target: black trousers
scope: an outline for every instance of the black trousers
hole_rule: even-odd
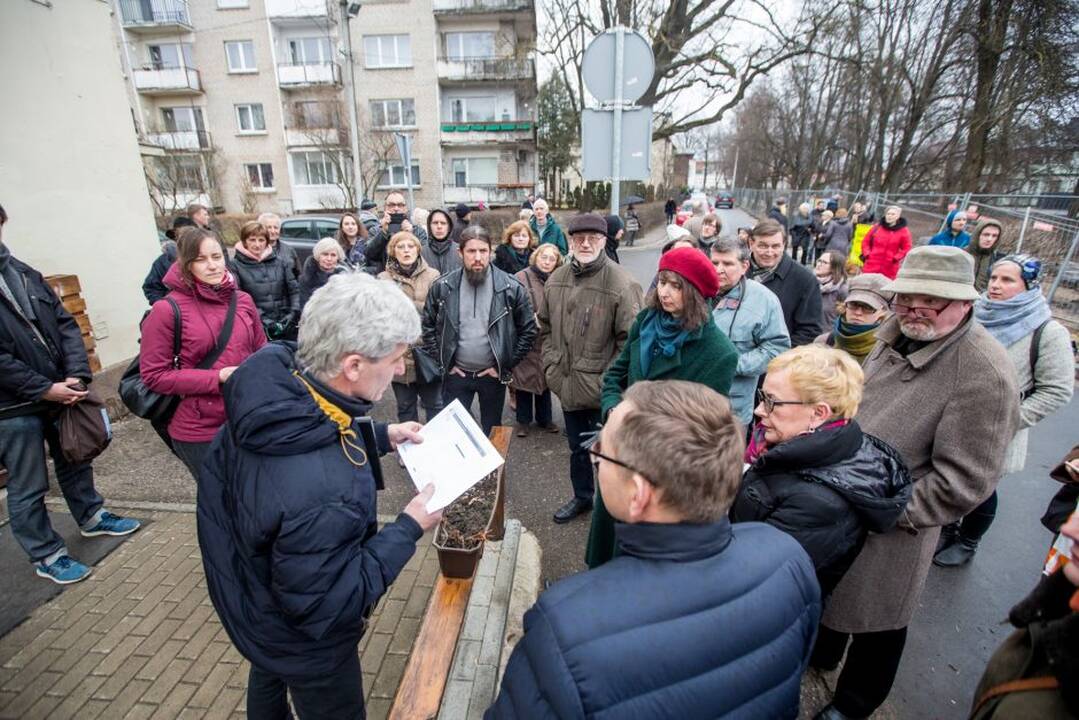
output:
[[[592,501],[594,493],[594,483],[593,468],[588,452],[583,446],[584,442],[598,429],[601,418],[599,410],[585,409],[586,410],[563,411],[566,432],[571,453],[570,466],[570,473],[574,494],[578,499]]]
[[[997,491],[994,491],[989,498],[963,518],[959,524],[959,537],[971,543],[977,543],[986,533],[995,519],[998,503]]]
[[[446,405],[457,399],[470,413],[474,397],[479,396],[480,414],[480,426],[487,436],[493,427],[501,424],[503,407],[505,400],[506,386],[494,377],[479,377],[469,372],[465,378],[451,372],[446,375],[443,381],[443,398]]]
[[[419,421],[418,401],[422,401],[428,423],[443,407],[442,387],[440,381],[426,383],[418,382],[409,384],[393,382],[392,386],[397,406],[397,412],[398,422]]]
[[[534,420],[538,425],[543,426],[549,425],[552,421],[552,394],[549,389],[541,394],[535,394],[520,390],[516,391],[517,399],[516,418],[518,423],[526,425]]]
[[[193,478],[197,480],[203,460],[208,453],[212,444],[211,442],[192,443],[180,441],[173,439],[172,442],[173,450],[177,457],[182,461],[192,474]]]
[[[305,678],[287,678],[269,673],[253,665],[250,669],[247,696],[247,717],[263,720],[291,720],[293,716],[289,710],[286,693],[291,693],[293,705],[300,720],[362,720],[366,717],[361,669],[357,654],[353,653],[340,667],[327,675]]]
[[[810,665],[815,668],[829,670],[837,667],[846,649],[847,656],[838,680],[832,702],[837,710],[852,718],[868,718],[887,698],[894,682],[905,644],[907,628],[877,632],[850,634],[842,633],[820,625]]]

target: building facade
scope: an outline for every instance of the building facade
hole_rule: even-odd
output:
[[[351,207],[357,175],[363,196],[377,198],[412,183],[416,205],[428,207],[457,203],[518,204],[536,185],[535,119],[536,79],[534,56],[536,29],[534,0],[375,0],[343,6],[332,0],[115,0],[115,30],[133,118],[147,168],[149,190],[159,215],[167,215],[193,201],[235,212],[277,211],[286,214]],[[359,156],[358,172],[351,166],[349,45],[354,73]],[[404,168],[394,142],[394,132],[412,137],[412,167]]]

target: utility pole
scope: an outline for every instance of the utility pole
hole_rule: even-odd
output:
[[[736,145],[736,154],[734,162],[734,166],[732,175],[731,184],[732,185],[731,189],[732,193],[735,189],[737,184],[737,171],[739,162],[739,158],[740,146]]]
[[[351,19],[357,15],[361,7],[360,3],[341,0],[340,5],[345,24],[345,39],[348,81],[347,99],[349,108],[350,137],[352,160],[353,184],[353,209],[358,211],[362,203],[364,193],[360,163],[357,104],[355,80],[355,66],[353,55],[351,36]]]

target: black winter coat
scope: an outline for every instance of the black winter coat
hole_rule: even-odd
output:
[[[501,244],[496,247],[493,265],[509,275],[513,275],[527,268],[529,265],[528,259],[531,254],[531,250],[525,252],[524,258],[519,257],[513,248],[508,244]]]
[[[534,312],[527,292],[517,280],[495,267],[489,267],[494,283],[488,335],[502,383],[509,383],[512,378],[511,371],[531,350],[538,333]],[[457,348],[461,283],[464,271],[460,269],[440,277],[429,290],[421,318],[424,350],[438,362],[443,376],[454,367]]]
[[[299,284],[285,260],[275,250],[261,260],[255,260],[241,252],[237,252],[231,264],[231,268],[235,274],[239,288],[251,295],[260,313],[263,325],[268,328],[272,323],[278,323],[295,328],[299,318],[301,305]]]
[[[312,382],[312,388],[347,417],[356,436],[349,444],[364,444],[367,456],[342,444],[342,431],[293,372],[295,343],[270,343],[246,360],[223,387],[228,420],[215,438],[198,480],[197,530],[210,599],[236,648],[251,662],[272,674],[310,678],[333,672],[350,654],[354,656],[369,614],[413,554],[423,530],[405,513],[378,529],[375,470],[379,455],[391,451],[385,424],[373,423],[374,444],[364,443],[359,420],[369,413],[371,406]]]
[[[314,292],[325,285],[332,276],[345,271],[343,266],[337,265],[329,272],[322,270],[313,256],[309,256],[305,262],[299,281],[299,287],[301,311],[306,305]]]
[[[8,299],[4,293],[0,293],[0,418],[34,414],[60,408],[58,404],[40,399],[53,384],[69,377],[77,378],[88,384],[93,379],[79,326],[37,270],[11,256],[8,248],[0,242],[0,271],[6,279],[13,277],[25,290],[35,321],[27,320]],[[34,322],[45,342],[44,346],[29,323]]]
[[[389,241],[401,228],[401,224],[391,223],[386,231],[380,226],[369,236],[365,252],[365,257],[367,264],[365,271],[375,276],[385,270],[386,256],[386,249]],[[413,226],[412,233],[420,240],[421,250],[427,246],[428,236],[424,228]]]
[[[544,592],[524,617],[524,635],[510,657],[497,700],[484,717],[488,719],[541,719],[682,720],[725,717],[781,719],[798,717],[800,684],[814,641],[821,607],[819,591],[808,557],[793,539],[761,523],[733,525],[725,519],[713,524],[617,524],[616,531],[623,554],[598,568],[563,579]]]
[[[819,283],[811,270],[793,261],[791,257],[784,253],[779,264],[771,277],[762,283],[779,298],[783,312],[784,320],[790,336],[792,347],[810,344],[824,331],[821,327],[822,303]]]
[[[298,278],[301,271],[301,267],[299,259],[293,247],[280,240],[273,247],[275,252],[282,261],[291,271],[294,278]]]
[[[789,233],[789,222],[787,217],[777,206],[773,206],[767,213],[767,217],[779,223],[783,227],[785,236]]]
[[[854,420],[844,426],[798,437],[770,448],[748,469],[729,515],[734,523],[759,520],[791,534],[812,558],[823,596],[827,596],[855,560],[869,532],[884,533],[892,528],[909,500],[912,488],[909,472],[896,451],[878,438],[864,433]]]
[[[174,241],[167,241],[161,255],[155,259],[142,285],[142,290],[150,306],[162,299],[168,294],[169,290],[164,283],[164,278],[169,269],[176,259],[177,255],[176,245]]]

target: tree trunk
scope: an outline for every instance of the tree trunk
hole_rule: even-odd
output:
[[[979,0],[977,9],[976,40],[975,52],[976,62],[976,80],[974,101],[970,114],[967,145],[960,176],[959,190],[978,191],[981,187],[980,179],[986,163],[986,152],[990,133],[994,124],[992,117],[992,94],[1003,49],[1012,4],[1012,0],[998,0],[994,8],[994,0]]]

